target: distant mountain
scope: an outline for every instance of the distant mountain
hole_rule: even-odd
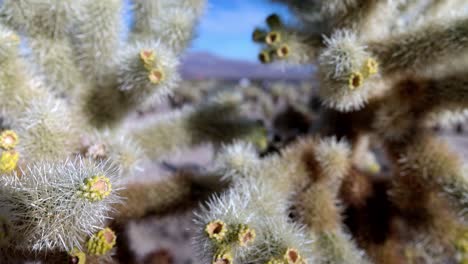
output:
[[[219,79],[236,80],[244,78],[255,79],[266,79],[297,80],[310,79],[312,76],[313,68],[312,66],[299,68],[282,69],[274,65],[264,65],[247,61],[227,59],[209,53],[201,52],[192,52],[185,55],[182,60],[180,72],[183,78],[188,80],[199,79],[211,79],[209,78]]]

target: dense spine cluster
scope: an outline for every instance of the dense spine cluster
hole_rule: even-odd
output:
[[[215,198],[201,211],[198,221],[200,234],[195,241],[212,259],[212,263],[466,263],[466,247],[468,179],[463,161],[430,129],[433,124],[464,120],[467,103],[466,59],[468,34],[466,24],[467,1],[439,1],[435,0],[407,1],[367,0],[323,1],[275,0],[287,5],[298,19],[293,23],[286,23],[276,14],[266,17],[266,28],[256,28],[252,34],[253,41],[262,45],[258,59],[263,63],[314,64],[317,68],[318,95],[323,106],[316,124],[311,125],[305,134],[315,134],[309,139],[300,138],[278,152],[261,158],[249,147],[242,144],[227,146],[220,155],[218,167],[230,184],[228,190]],[[249,250],[264,249],[246,258],[232,249],[229,261],[217,262],[217,250],[220,246],[219,241],[203,231],[216,224],[227,228],[240,221],[256,230],[256,238]],[[295,260],[284,258],[285,249],[295,251]],[[300,241],[288,239],[302,235],[309,243],[294,243]],[[288,229],[291,225],[302,227],[290,230],[295,234],[279,231]],[[267,224],[273,224],[278,232],[271,232]],[[271,245],[266,251],[262,245]],[[267,97],[258,93],[259,98]]]
[[[143,121],[134,114],[146,103],[163,101],[177,86],[180,78],[177,72],[179,57],[193,36],[193,28],[204,9],[205,0],[162,1],[142,0],[127,1],[115,0],[94,1],[44,0],[4,0],[0,7],[0,111],[1,115],[0,144],[0,262],[12,263],[28,261],[48,263],[128,263],[123,259],[119,260],[113,257],[122,240],[122,225],[128,220],[175,206],[204,188],[204,184],[187,176],[148,184],[127,184],[128,179],[140,172],[147,160],[156,160],[190,146],[212,142],[218,147],[236,138],[265,143],[265,134],[259,125],[241,116],[234,104],[218,101]],[[248,243],[251,235],[248,228],[239,226],[238,231],[242,243]],[[123,11],[129,2],[134,20],[131,24],[123,19]]]
[[[253,40],[263,46],[258,58],[263,63],[315,64],[321,108],[317,123],[301,128],[300,135],[284,133],[284,145],[275,145],[264,126],[246,117],[251,111],[238,97],[227,92],[203,98],[204,103],[153,116],[136,117],[135,113],[150,102],[160,102],[177,90],[179,57],[193,36],[193,27],[204,8],[204,0],[132,0],[133,23],[128,27],[121,16],[126,4],[120,0],[3,0],[0,10],[0,263],[22,263],[27,261],[49,263],[133,263],[125,257],[126,222],[150,215],[161,215],[194,209],[194,247],[201,263],[224,264],[267,264],[466,263],[468,259],[468,176],[463,162],[430,128],[431,124],[464,119],[468,101],[467,56],[468,36],[465,0],[442,1],[438,0],[275,0],[288,6],[298,19],[290,24],[274,13],[266,18],[267,27],[254,29]],[[144,183],[132,180],[151,161],[158,161],[188,148],[211,142],[214,150],[213,168],[176,169],[165,163],[174,176]],[[293,118],[307,116],[308,107],[304,100],[311,88],[289,93],[281,87],[270,91],[272,97],[284,97],[287,105],[300,100],[301,111],[292,111],[266,125],[273,126]],[[274,116],[276,106],[263,89],[254,89],[244,96],[257,97],[264,112]]]

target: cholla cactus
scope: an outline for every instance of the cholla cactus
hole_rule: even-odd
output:
[[[444,117],[454,120],[462,118],[467,107],[466,56],[468,50],[466,12],[468,1],[379,1],[354,0],[344,1],[320,1],[275,0],[287,5],[298,18],[298,24],[288,24],[276,14],[266,18],[266,28],[256,28],[253,33],[253,40],[263,46],[258,58],[262,63],[316,64],[319,94],[323,107],[319,123],[310,127],[309,132],[318,136],[308,139],[297,139],[294,144],[264,158],[255,155],[251,149],[241,144],[226,147],[219,157],[217,166],[230,183],[230,188],[203,207],[198,215],[199,235],[194,242],[204,251],[204,263],[217,254],[219,248],[225,250],[227,244],[234,262],[247,263],[466,263],[467,202],[468,180],[463,161],[432,133],[429,125]],[[212,221],[220,221],[227,226],[240,222],[254,228],[257,234],[255,242],[248,248],[240,250],[228,243],[220,243],[201,231]],[[284,258],[284,250],[291,250],[297,256],[296,260]],[[310,244],[293,244],[299,240],[287,240],[302,235]],[[289,229],[290,233],[282,232],[292,225],[304,226],[300,229]],[[278,232],[269,232],[266,226],[273,223]],[[243,250],[253,251],[257,254],[242,254]],[[384,151],[373,153],[374,147],[378,147]],[[338,136],[339,141],[324,136]]]
[[[134,24],[127,27],[121,15],[124,0],[93,1],[27,0],[4,0],[0,8],[0,108],[2,123],[0,134],[0,260],[9,262],[42,261],[46,263],[65,263],[68,257],[72,263],[116,263],[112,256],[118,247],[122,230],[119,225],[130,219],[140,217],[152,211],[160,211],[182,202],[203,186],[197,180],[187,177],[182,180],[173,179],[152,185],[132,184],[125,191],[125,180],[143,170],[145,161],[158,159],[191,146],[213,142],[216,148],[236,138],[240,138],[266,145],[266,135],[259,125],[241,116],[238,107],[232,102],[214,101],[175,113],[169,113],[135,125],[139,120],[130,115],[149,101],[161,101],[176,88],[179,78],[177,71],[178,58],[191,40],[193,27],[204,8],[204,0],[159,1],[135,0],[133,4]],[[238,231],[242,243],[247,245],[256,234],[247,227],[241,226]]]
[[[125,222],[151,214],[165,214],[197,206],[199,201],[208,201],[195,211],[195,236],[193,242],[202,263],[224,264],[239,263],[265,264],[348,263],[415,263],[435,260],[441,263],[466,262],[466,242],[468,203],[468,178],[462,162],[444,143],[432,135],[427,125],[450,110],[458,117],[463,116],[467,103],[466,55],[468,38],[466,17],[447,15],[454,7],[461,12],[466,9],[465,1],[317,0],[276,0],[288,5],[298,18],[299,25],[290,25],[275,14],[266,19],[267,29],[255,29],[253,39],[264,46],[258,58],[265,63],[280,61],[303,64],[316,63],[319,82],[319,94],[325,108],[318,123],[303,133],[318,134],[301,138],[274,153],[269,151],[265,128],[242,115],[244,110],[236,96],[222,93],[200,104],[154,117],[137,118],[131,114],[149,101],[160,101],[176,89],[179,78],[177,73],[178,57],[191,40],[193,25],[203,10],[204,0],[133,0],[134,25],[128,28],[129,34],[122,34],[126,26],[120,15],[124,4],[119,0],[3,0],[0,10],[0,110],[3,119],[0,137],[0,260],[9,263],[31,261],[47,263],[133,263],[121,256],[126,241]],[[172,153],[203,143],[212,143],[215,151],[214,169],[178,171],[170,179],[144,183],[129,182],[144,166],[145,161],[161,159]],[[299,95],[273,89],[274,97],[284,96],[291,106]],[[384,148],[384,154],[372,153],[374,146]],[[264,108],[272,108],[273,102],[265,98]],[[264,99],[264,91],[252,91]]]
[[[13,234],[19,239],[15,241],[15,247],[27,250],[39,251],[44,250],[59,250],[70,251],[75,247],[81,247],[82,239],[92,234],[96,228],[104,223],[112,207],[119,200],[112,190],[111,183],[116,181],[116,171],[111,164],[98,163],[88,160],[69,160],[62,162],[40,162],[30,165],[25,169],[16,174],[2,178],[1,197],[1,207],[8,210]]]

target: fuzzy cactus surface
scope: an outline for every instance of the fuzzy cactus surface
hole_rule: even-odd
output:
[[[2,121],[0,132],[0,217],[2,225],[0,263],[23,263],[27,261],[46,263],[129,263],[117,255],[124,233],[121,226],[124,221],[167,209],[195,196],[204,185],[191,176],[178,176],[168,181],[145,184],[129,184],[132,178],[143,170],[145,162],[160,162],[165,157],[197,145],[211,143],[217,148],[235,139],[244,139],[250,142],[267,142],[261,126],[241,115],[235,103],[219,99],[214,99],[184,110],[160,114],[156,117],[139,118],[137,113],[147,105],[163,102],[178,87],[180,79],[177,69],[181,55],[192,39],[195,26],[204,9],[205,0],[137,0],[130,2],[134,21],[130,26],[122,15],[126,1],[116,0],[93,1],[47,0],[4,0],[0,6],[0,110]],[[249,229],[238,229],[246,237],[250,236]]]
[[[296,19],[291,22],[275,13],[265,18],[265,25],[253,28],[252,40],[261,47],[258,58],[263,64],[315,65],[311,82],[295,88],[286,83],[266,88],[261,85],[212,92],[193,85],[183,85],[178,70],[182,55],[194,37],[194,28],[205,8],[205,0],[2,0],[0,8],[0,263],[171,263],[182,258],[182,243],[173,253],[164,247],[151,252],[145,258],[135,256],[130,233],[132,227],[148,219],[161,219],[166,235],[176,230],[187,232],[182,242],[192,245],[195,264],[382,264],[468,263],[468,173],[465,162],[433,129],[435,124],[445,125],[466,119],[468,108],[468,0],[272,0],[288,7]],[[176,166],[166,160],[194,147],[209,144],[213,152],[211,162],[202,166]],[[138,181],[139,176],[156,164],[172,174],[154,180]],[[127,2],[131,3],[132,24],[122,17]],[[191,218],[190,230],[182,226],[181,215]],[[185,96],[191,105],[177,105],[177,96]],[[153,105],[163,105],[158,113],[148,113]],[[174,109],[163,109],[168,98]],[[151,235],[151,227],[142,231]]]
[[[258,156],[251,146],[240,142],[225,147],[218,156],[217,168],[230,184],[226,191],[213,197],[197,214],[198,235],[195,242],[205,263],[326,263],[332,264],[385,263],[467,263],[466,251],[462,245],[468,227],[467,214],[468,177],[464,161],[432,129],[433,124],[446,124],[454,120],[464,120],[468,92],[467,71],[467,1],[436,1],[339,0],[323,1],[274,0],[288,7],[297,19],[291,22],[275,14],[268,16],[263,27],[253,29],[252,40],[262,46],[258,58],[261,63],[289,65],[312,64],[316,66],[314,78],[320,105],[318,115],[305,131],[289,139],[280,147]],[[242,247],[229,235],[239,223],[256,231],[253,242]],[[245,98],[255,96],[257,102],[271,109],[278,99],[271,100],[265,89],[250,88],[241,95]],[[307,118],[314,111],[310,105],[303,106],[287,97],[301,92],[283,92],[283,97],[291,109],[299,109]],[[301,116],[285,109],[283,121]],[[268,109],[266,115],[280,115]]]

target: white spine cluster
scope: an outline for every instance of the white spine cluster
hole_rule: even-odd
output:
[[[118,73],[119,90],[124,91],[129,91],[129,96],[134,96],[137,98],[145,98],[149,96],[153,96],[159,99],[169,94],[176,84],[179,79],[177,72],[178,61],[170,48],[159,41],[141,41],[130,44],[127,48],[123,50],[120,59]],[[146,59],[144,56],[148,56]]]
[[[17,243],[13,243],[14,248],[39,252],[58,250],[71,251],[74,247],[81,248],[83,242],[96,231],[102,228],[113,203],[120,202],[114,193],[116,184],[116,176],[117,172],[112,165],[105,162],[101,163],[95,163],[89,160],[76,159],[62,162],[43,162],[32,164],[15,176],[1,178],[0,199],[0,207],[8,210]],[[110,192],[110,195],[99,201],[91,201],[81,193],[82,187],[86,180],[100,174],[110,180],[114,189],[109,185],[93,186]]]
[[[176,53],[179,54],[188,46],[189,42],[192,38],[193,32],[193,25],[197,23],[198,18],[203,12],[205,4],[205,0],[184,0],[176,2],[169,0],[156,1],[146,0],[134,0],[134,7],[136,18],[136,23],[134,31],[133,38],[146,40],[151,39],[151,36],[158,36],[158,40],[162,42]]]
[[[357,37],[351,31],[338,31],[329,38],[325,39],[326,46],[318,58],[319,64],[321,82],[320,94],[324,104],[330,107],[343,111],[351,111],[361,109],[367,102],[372,90],[375,86],[369,83],[367,79],[372,75],[367,68],[372,57],[366,50],[364,45],[359,44]]]
[[[256,179],[251,176],[235,183],[235,187],[217,197],[212,198],[197,214],[196,222],[197,226],[197,234],[193,243],[201,253],[200,258],[204,263],[215,263],[218,250],[224,250],[231,258],[230,263],[266,263],[275,259],[283,260],[289,248],[297,252],[301,262],[290,262],[294,263],[313,263],[311,248],[312,239],[306,235],[302,227],[291,222],[285,214],[285,208],[278,206],[278,201],[272,191],[272,187],[265,179]],[[241,224],[247,226],[255,232],[255,237],[251,243],[244,246],[239,245],[238,240],[229,241],[229,230]],[[210,238],[206,231],[206,226],[217,220],[226,225],[226,242]]]

